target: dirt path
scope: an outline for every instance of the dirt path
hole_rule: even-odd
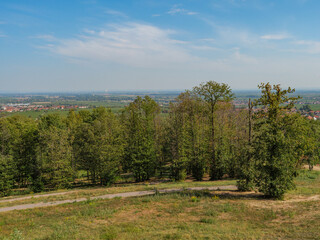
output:
[[[284,200],[286,201],[276,200],[270,200],[272,199],[267,200],[253,201],[248,202],[248,206],[249,204],[252,208],[253,207],[268,209],[288,209],[292,207],[293,206],[292,203],[307,202],[315,201],[319,201],[320,199],[320,195],[314,195],[312,196],[298,196],[292,199]]]
[[[318,165],[314,165],[313,167],[313,171],[320,171],[320,166]],[[309,165],[304,165],[303,168],[305,169],[309,169]]]
[[[6,212],[14,210],[19,210],[36,208],[43,207],[54,206],[69,203],[80,202],[88,200],[88,198],[78,198],[80,199],[66,200],[57,201],[49,202],[42,202],[31,204],[25,204],[7,207],[0,208],[0,213],[2,212]],[[128,197],[132,197],[152,195],[156,193],[153,189],[149,191],[143,191],[129,192],[113,194],[108,194],[100,196],[93,197],[89,198],[92,200],[99,199],[110,199],[118,197],[122,197],[124,198]],[[160,193],[165,193],[180,192],[184,190],[211,190],[209,191],[216,190],[237,190],[237,187],[234,185],[230,185],[226,186],[203,187],[180,188],[166,189],[157,191]],[[25,198],[20,198],[20,200],[23,199],[27,199],[32,197],[27,197]],[[39,197],[44,196],[46,195],[37,195]],[[66,194],[64,193],[60,193],[59,195]],[[54,194],[58,195],[57,193]],[[50,196],[52,195],[47,194]],[[9,199],[12,200],[14,199]]]
[[[24,200],[35,198],[44,197],[55,196],[69,194],[77,191],[66,191],[68,192],[53,193],[45,194],[41,194],[29,196],[16,198],[4,199],[0,200],[0,203],[10,202]]]

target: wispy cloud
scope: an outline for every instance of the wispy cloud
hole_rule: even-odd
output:
[[[215,43],[216,41],[216,39],[212,38],[202,38],[204,39],[200,39],[200,41],[207,42]]]
[[[171,65],[174,62],[178,63],[190,61],[193,57],[180,45],[185,43],[175,39],[170,36],[175,32],[171,30],[164,30],[151,25],[135,23],[129,23],[124,25],[114,25],[106,29],[98,31],[93,31],[88,34],[72,39],[59,39],[53,46],[47,47],[53,52],[67,57],[86,60],[100,61],[104,61],[134,66],[143,67]]]
[[[211,46],[205,45],[196,45],[192,46],[193,49],[203,51],[220,51],[221,49]]]
[[[197,12],[192,11],[182,8],[180,8],[179,5],[174,5],[167,13],[167,14],[174,15],[180,14],[183,15],[195,15],[199,13]]]
[[[33,14],[38,13],[38,9],[37,11],[36,9],[26,5],[18,4],[10,4],[9,7],[10,8],[17,11],[22,12],[29,13]]]
[[[319,54],[320,52],[320,41],[301,40],[293,42],[296,45],[300,45],[298,46],[303,47],[302,51],[312,54]],[[301,49],[300,50],[301,52]]]
[[[105,29],[95,30],[85,29],[82,34],[70,39],[59,39],[49,35],[39,35],[35,37],[47,41],[39,47],[77,62],[81,61],[97,63],[113,63],[135,67],[160,69],[169,68],[181,68],[200,69],[208,71],[214,69],[226,69],[230,70],[236,65],[251,65],[257,63],[257,59],[245,50],[246,46],[255,44],[259,41],[259,37],[243,31],[234,31],[229,28],[219,28],[217,38],[209,38],[190,41],[182,41],[174,37],[179,33],[172,30],[164,29],[151,25],[132,22],[119,25],[109,25]],[[230,42],[225,42],[229,39]]]
[[[254,33],[244,29],[237,29],[232,27],[222,26],[214,26],[215,30],[217,34],[217,40],[220,44],[224,44],[224,45],[228,44],[241,45],[250,47],[254,44],[258,44],[257,43],[259,40],[258,36]]]
[[[122,12],[110,9],[109,9],[105,11],[107,14],[119,17],[125,18],[129,17],[127,15]]]
[[[30,38],[40,39],[48,41],[52,42],[50,41],[56,41],[57,39],[52,35],[46,34],[42,34],[44,35],[39,35],[31,36]]]
[[[234,59],[244,63],[251,64],[257,64],[258,62],[258,60],[256,58],[240,53],[240,49],[236,48],[233,54]]]
[[[0,31],[0,38],[3,38],[8,37],[6,34]]]
[[[279,34],[274,34],[264,35],[260,37],[261,39],[268,40],[282,40],[287,39],[292,37],[289,34],[285,33],[281,33]]]
[[[86,34],[90,34],[91,35],[96,34],[96,31],[89,29],[85,29],[82,31]]]
[[[0,25],[3,25],[7,23],[4,21],[0,21]]]

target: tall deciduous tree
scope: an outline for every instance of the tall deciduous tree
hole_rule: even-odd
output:
[[[210,138],[210,147],[209,151],[211,156],[210,161],[210,166],[211,170],[210,174],[212,180],[219,179],[222,177],[221,166],[220,166],[223,161],[217,161],[217,157],[218,157],[216,149],[217,142],[216,137],[216,111],[220,103],[227,103],[231,101],[234,97],[232,91],[228,85],[223,83],[218,83],[214,81],[211,81],[204,83],[199,86],[193,88],[193,92],[198,95],[202,99],[203,99],[206,104],[208,113],[208,117],[210,122],[210,130],[209,134]]]
[[[198,180],[202,180],[206,168],[208,155],[208,140],[206,135],[208,127],[207,116],[205,107],[201,99],[197,98],[192,92],[188,91],[180,94],[170,106],[169,123],[169,140],[172,177],[176,180],[181,180],[185,178],[187,173],[191,173],[194,178]]]
[[[15,183],[14,178],[16,168],[13,160],[11,156],[8,156],[0,154],[0,197],[4,196],[9,195],[13,188]]]
[[[105,108],[101,107],[97,109],[94,109],[90,116],[85,113],[85,122],[82,123],[77,127],[73,143],[73,147],[75,154],[77,164],[80,169],[88,171],[90,174],[90,178],[94,184],[98,179],[102,185],[107,185],[114,182],[119,173],[120,161],[123,154],[123,142],[121,138],[122,136],[122,129],[117,119],[110,109],[106,110]]]
[[[12,138],[12,144],[11,153],[16,165],[17,169],[17,175],[14,177],[20,186],[26,186],[30,185],[33,191],[39,191],[43,190],[43,186],[41,168],[41,163],[38,158],[39,136],[38,126],[36,122],[32,119],[24,117],[18,116],[14,116],[8,119]]]
[[[123,113],[123,117],[126,133],[125,164],[127,168],[133,171],[136,181],[142,181],[147,180],[154,175],[155,171],[157,155],[156,153],[155,122],[155,117],[160,113],[160,107],[156,102],[148,96],[143,97],[145,98],[138,97],[126,107]]]
[[[72,153],[67,127],[65,123],[59,114],[49,114],[41,118],[39,124],[39,158],[41,162],[43,179],[45,181],[46,185],[55,188],[65,188],[69,186],[73,179],[73,171],[71,163],[71,159]]]

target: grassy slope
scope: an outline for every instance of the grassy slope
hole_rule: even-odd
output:
[[[0,214],[0,239],[6,237],[18,237],[22,235],[25,239],[320,239],[320,234],[319,230],[320,210],[319,200],[311,198],[320,193],[320,173],[303,171],[302,175],[297,179],[298,189],[287,194],[287,201],[276,201],[264,199],[255,194],[242,195],[231,193],[227,195],[222,192],[216,192],[212,193],[204,192],[199,193],[189,192],[134,198],[90,201],[47,208],[9,212]],[[312,189],[311,193],[308,189]]]

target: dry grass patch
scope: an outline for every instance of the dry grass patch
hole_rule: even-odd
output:
[[[133,239],[320,239],[319,223],[320,219],[320,213],[319,194],[298,194],[309,185],[316,190],[319,183],[319,174],[305,172],[297,179],[298,189],[288,194],[285,201],[277,201],[265,199],[259,194],[253,192],[241,193],[233,191],[186,191],[179,193],[162,194],[133,198],[123,198],[107,200],[96,200],[45,208],[10,212],[0,214],[0,239],[10,238],[17,231],[26,239]]]
[[[253,207],[247,202],[257,202],[262,200],[249,198],[214,198],[206,192],[196,192],[189,191],[182,193],[176,193],[128,199],[120,199],[89,201],[61,206],[7,213],[0,215],[0,220],[6,223],[1,225],[1,237],[10,236],[16,227],[26,239],[47,239],[271,239],[284,238],[293,233],[290,229],[292,222],[296,221],[298,227],[295,231],[306,228],[300,224],[306,221],[315,221],[319,208],[314,215],[301,219],[296,217],[297,215],[290,216],[280,210]],[[310,202],[303,207],[296,203],[291,203],[296,208],[306,211],[313,206],[314,202]],[[198,201],[192,201],[192,197],[197,195]]]

